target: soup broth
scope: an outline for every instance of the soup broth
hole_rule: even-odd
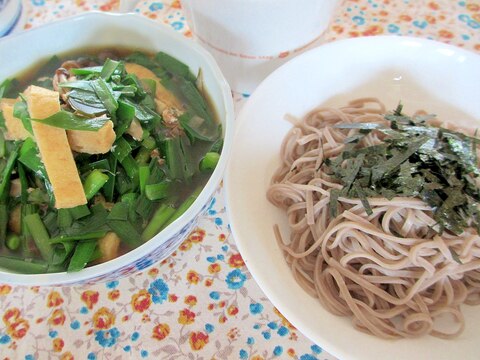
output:
[[[143,244],[181,215],[193,202],[209,178],[219,158],[223,144],[221,127],[203,87],[201,73],[194,75],[186,65],[165,53],[152,54],[125,49],[117,50],[90,49],[51,58],[0,85],[2,131],[0,147],[0,168],[2,179],[0,187],[0,266],[16,272],[29,273],[77,271],[86,266],[108,261]],[[67,161],[64,169],[58,170],[61,161]],[[67,170],[70,158],[74,171]]]

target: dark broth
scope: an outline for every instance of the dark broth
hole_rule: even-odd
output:
[[[91,48],[79,51],[73,51],[41,61],[15,77],[15,79],[5,97],[15,98],[31,84],[52,89],[52,78],[56,71],[66,60],[92,59],[90,66],[102,66],[104,58],[112,58],[120,61],[138,52],[124,48],[112,50],[108,50],[109,54],[104,57],[106,50]],[[204,186],[211,175],[211,171],[195,171],[193,175],[183,180],[173,179],[170,183],[168,200],[170,205],[177,209],[184,203],[194,190]],[[196,139],[192,140],[192,136],[183,136],[183,141],[188,143],[188,155],[192,164],[198,164],[216,141],[221,140],[221,130],[217,139],[210,141]],[[10,250],[4,245],[0,247],[0,255],[22,258],[28,262],[32,259],[43,261],[32,239],[22,239],[22,247],[14,251]],[[123,195],[136,192],[138,186],[134,179],[130,179],[126,176],[120,177],[121,170],[117,170],[115,181],[116,184],[112,203],[117,203],[121,201]],[[184,109],[190,109],[191,107],[179,84],[186,82],[183,78],[166,70],[165,75],[169,85],[168,89],[180,100]],[[86,161],[94,163],[108,158],[109,153],[100,155],[80,154],[75,155],[77,167]],[[57,213],[50,203],[38,206],[38,210],[48,230],[49,213]],[[219,127],[219,122],[208,94],[197,88],[206,103],[208,113]],[[162,158],[164,150],[160,139],[165,136],[160,130],[150,129],[150,135],[156,139],[158,149]],[[145,228],[151,219],[155,210],[149,211],[149,217],[138,220],[137,228],[138,232]],[[117,256],[125,253],[135,247],[122,240]],[[54,237],[64,232],[53,225],[49,229],[56,229],[54,234],[49,233],[50,237]],[[135,159],[143,147],[139,146],[131,152],[131,156]],[[12,201],[8,206],[9,213],[18,205],[18,201]],[[161,206],[163,200],[158,201],[151,201],[154,210]],[[153,58],[155,54],[143,52],[148,58]],[[98,260],[92,258],[89,265],[98,263]],[[126,135],[127,139],[136,146],[138,145]],[[28,180],[34,181],[31,173]],[[92,208],[92,199],[88,204]],[[17,178],[16,173],[11,178]],[[47,271],[53,271],[47,266]],[[1,239],[3,244],[6,239]],[[153,163],[153,157],[149,161]],[[165,171],[165,165],[161,168]],[[99,193],[103,195],[101,189]],[[24,236],[22,232],[19,236]]]

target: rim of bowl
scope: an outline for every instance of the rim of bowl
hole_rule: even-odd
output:
[[[202,46],[192,40],[187,38],[165,25],[132,13],[106,13],[98,11],[77,15],[46,24],[25,32],[16,33],[0,39],[0,48],[4,42],[15,40],[24,42],[23,37],[28,38],[30,33],[39,29],[61,27],[67,26],[74,21],[87,21],[91,18],[97,18],[110,19],[121,27],[123,21],[136,21],[150,27],[157,32],[161,32],[164,36],[172,38],[176,42],[180,42],[187,46],[198,57],[203,58],[210,69],[214,79],[221,92],[222,103],[216,104],[224,107],[225,111],[224,132],[223,136],[224,144],[218,164],[197,198],[185,213],[152,238],[140,246],[110,261],[89,267],[77,272],[70,273],[66,272],[37,274],[23,274],[6,271],[0,268],[0,282],[19,285],[49,286],[84,282],[115,271],[127,265],[132,264],[137,260],[150,253],[178,232],[199,213],[216,189],[223,177],[227,162],[231,149],[234,131],[234,114],[233,101],[230,88],[215,60]],[[36,59],[30,63],[35,64]]]

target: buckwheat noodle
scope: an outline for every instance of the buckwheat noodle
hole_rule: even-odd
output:
[[[442,338],[452,338],[459,335],[464,328],[464,318],[460,309],[461,304],[480,305],[480,237],[473,228],[468,228],[459,236],[444,232],[441,236],[431,229],[436,227],[430,208],[421,199],[404,197],[368,199],[374,214],[367,215],[360,200],[339,197],[339,214],[333,219],[329,211],[330,189],[341,189],[341,185],[322,170],[322,162],[327,158],[333,158],[342,153],[344,140],[357,130],[332,128],[338,122],[366,122],[384,123],[385,106],[376,99],[359,99],[342,108],[316,108],[295,125],[284,140],[281,150],[282,164],[273,177],[267,196],[274,205],[286,210],[291,235],[287,245],[282,239],[279,228],[275,225],[275,234],[295,278],[310,296],[317,297],[326,309],[336,315],[351,317],[356,329],[384,338],[415,337],[427,334]],[[359,143],[365,146],[377,144],[381,141],[373,131]],[[459,254],[456,260],[452,253]]]

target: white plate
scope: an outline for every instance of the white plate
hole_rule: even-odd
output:
[[[337,106],[357,97],[377,96],[392,110],[402,100],[406,114],[420,108],[436,113],[439,117],[472,126],[480,117],[480,56],[458,48],[432,41],[403,37],[370,37],[334,42],[317,48],[294,59],[273,73],[261,84],[250,98],[236,120],[238,126],[232,155],[227,168],[226,182],[226,199],[232,230],[240,251],[251,273],[272,302],[300,331],[327,351],[342,359],[476,359],[480,357],[480,307],[463,307],[466,324],[465,333],[453,340],[441,340],[430,336],[414,339],[387,341],[356,331],[348,318],[337,317],[326,311],[317,300],[307,295],[295,281],[276,243],[273,233],[273,224],[286,224],[286,216],[267,201],[265,195],[273,172],[280,163],[279,156],[280,144],[292,125],[283,119],[287,113],[300,117],[317,105],[326,104]],[[288,232],[284,226],[282,233]]]

